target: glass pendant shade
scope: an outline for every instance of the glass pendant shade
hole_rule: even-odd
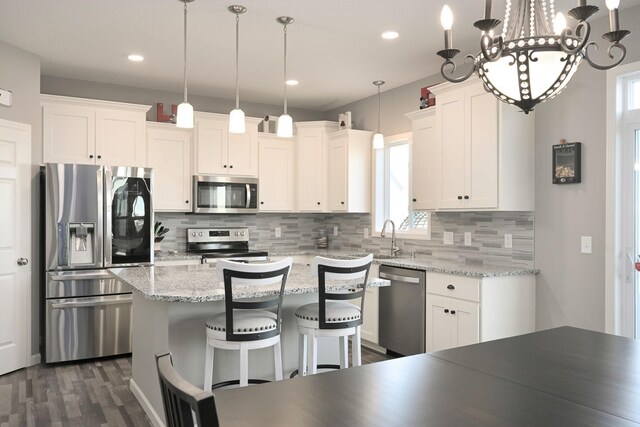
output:
[[[231,111],[229,117],[229,133],[245,133],[246,130],[245,125],[245,114],[241,109],[237,108]]]
[[[384,138],[383,134],[379,133],[375,133],[373,137],[373,149],[383,149],[384,147]]]
[[[277,131],[277,137],[293,137],[293,126],[292,117],[287,114],[283,114],[278,118]]]
[[[193,108],[191,104],[187,102],[182,102],[184,103],[179,104],[177,110],[176,127],[181,128],[194,128],[194,112]]]

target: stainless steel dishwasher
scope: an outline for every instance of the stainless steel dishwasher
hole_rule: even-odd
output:
[[[379,277],[392,281],[390,287],[381,287],[379,293],[379,344],[389,352],[406,356],[425,352],[425,319],[426,297],[426,271],[381,265],[379,271]]]

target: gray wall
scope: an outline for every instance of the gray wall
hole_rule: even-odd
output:
[[[31,287],[32,297],[31,305],[32,317],[32,352],[35,354],[39,353],[38,343],[39,331],[39,315],[38,302],[39,298],[38,273],[40,271],[38,251],[40,244],[38,213],[37,208],[38,204],[39,190],[35,179],[42,154],[41,133],[40,94],[40,61],[38,57],[0,41],[0,87],[12,91],[14,103],[12,107],[0,106],[0,119],[13,121],[31,125],[32,137],[32,186],[33,190],[31,195],[32,217],[31,225],[32,233],[32,250],[29,258],[32,272],[32,283]]]
[[[147,120],[156,122],[156,103],[163,102],[165,114],[170,111],[170,105],[182,103],[182,92],[163,91],[87,81],[56,77],[43,75],[41,79],[41,93],[48,94],[140,104],[153,106],[147,115]],[[189,101],[196,111],[209,112],[227,114],[235,107],[235,100],[218,98],[198,95],[197,93],[189,93]],[[247,116],[261,118],[268,114],[275,118],[282,113],[283,105],[271,105],[248,102],[241,100],[241,107]],[[289,108],[289,114],[297,121],[322,120],[324,115],[316,111],[294,108]]]

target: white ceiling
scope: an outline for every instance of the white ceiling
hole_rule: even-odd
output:
[[[243,4],[249,11],[241,16],[240,39],[241,100],[277,104],[282,103],[283,55],[282,26],[274,20],[281,15],[291,15],[296,21],[289,28],[289,77],[300,80],[300,85],[289,89],[289,106],[324,111],[375,94],[374,79],[387,80],[386,90],[438,73],[442,60],[434,53],[443,47],[443,34],[439,22],[440,9],[446,1],[454,11],[454,43],[465,51],[477,47],[478,35],[472,23],[482,17],[484,0],[236,0],[197,0],[189,5],[189,92],[195,94],[225,98],[234,98],[234,75],[235,18],[226,8],[232,4]],[[0,40],[36,54],[42,58],[42,73],[46,75],[180,92],[182,88],[183,3],[178,0],[2,0],[0,19]],[[566,10],[576,4],[576,0],[556,0],[556,10]],[[379,35],[386,30],[397,30],[401,36],[395,40],[383,40]],[[502,18],[505,2],[495,1],[493,17]],[[126,59],[129,53],[143,53],[145,62],[133,63]],[[640,0],[625,0],[622,5],[639,4]],[[603,0],[589,2],[606,9]]]

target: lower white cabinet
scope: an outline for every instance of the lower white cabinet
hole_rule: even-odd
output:
[[[170,212],[188,212],[192,211],[191,202],[191,160],[192,132],[188,129],[180,129],[171,124],[158,124],[148,123],[147,128],[148,165],[154,169],[154,210]]]
[[[259,144],[259,202],[258,207],[261,212],[269,211],[276,212],[290,212],[294,210],[294,204],[295,140],[291,138],[281,138],[271,134],[260,134],[258,138]]]
[[[476,278],[427,272],[426,321],[426,352],[432,352],[531,332],[535,331],[535,275],[528,275]]]

